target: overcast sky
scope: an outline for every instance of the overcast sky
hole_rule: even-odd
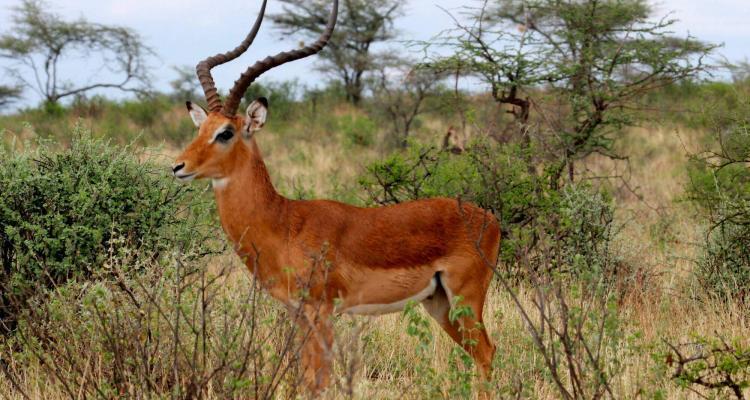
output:
[[[89,21],[127,26],[137,30],[160,57],[152,63],[156,89],[167,90],[169,81],[175,77],[173,66],[186,65],[193,66],[202,58],[234,47],[246,34],[255,17],[261,0],[49,0],[52,11],[70,18],[84,17]],[[657,16],[673,11],[673,17],[681,21],[674,27],[675,34],[684,35],[688,33],[700,39],[725,45],[719,52],[733,62],[750,56],[750,0],[661,0],[657,2]],[[440,7],[454,11],[465,5],[478,4],[472,0],[408,0],[403,16],[396,21],[403,40],[427,39],[452,25],[451,20]],[[280,41],[278,32],[267,22],[263,27],[251,50],[235,62],[217,68],[214,73],[218,86],[226,90],[248,64],[273,53],[294,47],[297,43]],[[324,78],[312,68],[314,60],[304,60],[274,69],[266,79],[281,80],[295,78],[312,85]],[[18,0],[0,0],[0,31],[5,32],[10,23],[10,11]],[[86,70],[87,60],[74,60],[66,65],[67,73],[80,73]],[[278,1],[269,0],[269,14],[281,9]],[[25,94],[33,104],[37,101],[32,91]],[[403,44],[395,43],[391,47],[403,50]],[[7,76],[0,74],[0,82],[7,83]],[[8,64],[0,59],[0,66]]]

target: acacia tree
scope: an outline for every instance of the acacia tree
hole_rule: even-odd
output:
[[[5,106],[13,102],[19,98],[21,94],[21,88],[14,86],[10,86],[0,85],[0,107]]]
[[[191,66],[174,66],[173,69],[177,76],[171,81],[169,83],[172,89],[172,95],[177,99],[183,101],[185,100],[199,97],[198,93],[200,93],[201,87],[198,80],[195,79],[195,68]]]
[[[392,39],[396,34],[393,24],[394,20],[399,14],[404,1],[398,0],[344,0],[341,5],[342,9],[332,38],[320,54],[323,61],[322,70],[340,79],[344,84],[347,100],[356,105],[360,102],[364,88],[364,79],[367,72],[373,70],[375,64],[372,49],[374,44]],[[285,5],[282,12],[271,16],[273,21],[285,36],[299,36],[303,38],[313,39],[318,37],[325,25],[328,15],[328,3],[324,0],[282,0]]]
[[[153,53],[142,41],[138,34],[129,28],[117,26],[108,26],[83,20],[67,21],[48,11],[50,6],[39,0],[23,0],[19,6],[13,8],[12,25],[0,38],[0,57],[11,60],[14,64],[9,70],[24,86],[33,90],[47,103],[56,104],[63,98],[82,94],[95,89],[114,89],[131,92],[142,93],[146,91],[149,85],[146,62]],[[103,81],[66,78],[61,75],[61,64],[64,60],[77,57],[102,61],[99,70],[107,70],[113,77]],[[98,78],[94,76],[88,79]]]
[[[724,68],[726,68],[731,74],[732,80],[736,83],[750,82],[750,62],[747,58],[734,63],[726,62],[722,63]]]
[[[594,153],[617,157],[612,151],[613,142],[625,126],[632,125],[638,118],[639,101],[645,94],[665,85],[694,78],[707,69],[704,59],[715,47],[698,41],[691,37],[677,38],[671,35],[670,29],[676,21],[668,18],[652,19],[653,8],[647,0],[496,0],[482,2],[479,8],[468,8],[469,23],[455,19],[455,29],[446,32],[432,45],[439,44],[453,49],[453,56],[432,56],[428,65],[478,77],[488,84],[496,102],[509,108],[522,143],[530,147],[534,135],[550,153],[546,158],[550,164],[545,169],[551,188],[558,188],[564,175],[571,182],[575,176],[574,162]]]

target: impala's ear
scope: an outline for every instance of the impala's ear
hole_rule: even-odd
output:
[[[267,113],[268,103],[267,99],[262,96],[251,103],[247,108],[243,130],[243,134],[246,139],[251,137],[253,133],[261,129],[265,125]]]
[[[189,113],[192,120],[197,127],[201,127],[199,126],[204,122],[207,117],[207,112],[201,106],[194,104],[187,100],[186,105]]]

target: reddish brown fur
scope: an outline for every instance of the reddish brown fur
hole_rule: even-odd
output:
[[[301,306],[308,317],[304,325],[312,330],[315,338],[306,345],[304,357],[307,382],[315,393],[328,384],[332,335],[329,318],[336,304],[342,309],[371,304],[396,303],[421,291],[438,272],[446,290],[424,300],[425,307],[457,342],[463,345],[466,338],[474,339],[477,345],[466,348],[474,357],[484,377],[488,377],[494,349],[483,327],[475,328],[477,322],[481,323],[485,298],[492,276],[487,261],[493,266],[497,259],[500,230],[495,218],[489,213],[471,204],[445,198],[427,199],[378,208],[361,208],[327,200],[297,201],[286,199],[275,191],[254,138],[244,139],[237,137],[228,144],[208,144],[212,134],[225,123],[231,122],[238,133],[247,128],[247,119],[239,116],[232,120],[218,113],[210,113],[200,127],[199,135],[176,161],[185,164],[184,171],[196,174],[196,178],[229,178],[226,187],[214,189],[223,228],[252,272],[257,259],[257,276],[269,293],[292,308],[298,304],[300,284],[313,276],[310,298]],[[455,323],[448,321],[449,295],[460,295],[473,310],[476,318],[467,317],[458,322],[467,330],[461,332]],[[330,267],[326,269],[313,261],[323,249]]]

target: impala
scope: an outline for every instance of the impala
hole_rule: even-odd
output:
[[[198,136],[175,161],[172,173],[182,181],[211,178],[223,229],[250,270],[269,294],[302,315],[300,325],[311,334],[302,351],[305,382],[314,394],[328,385],[330,379],[332,338],[331,316],[338,313],[367,314],[374,315],[399,311],[409,302],[420,302],[451,337],[471,354],[484,378],[489,376],[494,349],[482,322],[483,307],[492,276],[491,266],[496,262],[499,244],[499,226],[492,214],[471,204],[448,198],[427,199],[374,208],[362,208],[327,200],[297,201],[282,197],[273,186],[255,138],[265,123],[269,103],[262,98],[250,103],[244,115],[235,115],[242,97],[251,83],[263,73],[279,65],[315,54],[323,48],[331,37],[337,17],[338,1],[334,0],[327,26],[316,42],[304,48],[280,53],[257,62],[240,75],[222,105],[210,72],[213,67],[231,61],[246,51],[253,41],[263,20],[266,4],[265,0],[254,25],[242,43],[234,50],[205,59],[197,65],[196,70],[208,104],[208,111],[187,101],[189,114],[198,129]],[[455,321],[448,319],[452,301],[457,296],[474,312]],[[325,263],[314,262],[314,254],[321,254]]]

